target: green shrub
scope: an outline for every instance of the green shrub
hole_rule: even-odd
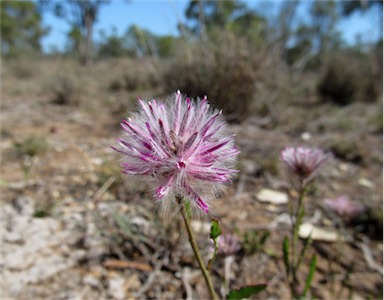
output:
[[[15,141],[14,143],[15,151],[16,149],[16,154],[21,157],[25,155],[32,157],[42,154],[48,149],[48,145],[47,141],[43,138],[41,137],[29,136],[19,141]]]
[[[79,87],[81,86],[78,80],[75,76],[67,75],[58,75],[52,79],[50,85],[50,89],[53,94],[52,103],[60,105],[78,105],[80,101],[81,88]]]
[[[340,159],[351,162],[357,164],[363,164],[366,160],[368,156],[368,151],[361,140],[356,137],[350,136],[346,136],[342,137],[336,137],[332,139],[328,142],[328,149],[332,152],[334,156]]]
[[[244,51],[240,45],[232,45],[233,41],[229,40],[227,44],[223,42],[223,44],[218,46],[208,45],[190,45],[186,47],[180,56],[177,57],[171,62],[164,75],[164,83],[167,94],[179,90],[183,93],[194,98],[201,97],[207,95],[210,102],[216,107],[222,108],[228,121],[240,122],[246,118],[250,112],[250,106],[254,96],[256,77],[256,71],[257,67],[254,54],[249,51]]]
[[[26,57],[22,57],[18,59],[12,59],[9,65],[10,72],[18,79],[24,80],[32,78],[36,73],[36,67],[31,60],[33,59],[31,58]]]
[[[131,72],[122,74],[115,78],[111,80],[109,86],[109,90],[116,92],[120,91],[124,91],[129,92],[143,90],[153,89],[157,88],[160,84],[161,79],[159,75],[157,74],[155,70],[149,70],[145,68],[141,69],[138,66],[136,70],[131,70]]]
[[[323,100],[329,102],[339,105],[347,105],[356,101],[369,102],[373,102],[377,100],[378,94],[377,88],[375,86],[375,79],[367,57],[350,54],[346,54],[344,55],[336,55],[329,60],[326,64],[325,70],[318,83],[318,93]]]
[[[243,239],[242,246],[246,254],[253,254],[260,251],[264,248],[264,246],[270,235],[270,232],[266,231],[261,231],[249,230],[244,233]]]

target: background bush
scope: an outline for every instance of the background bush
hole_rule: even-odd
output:
[[[373,71],[368,57],[351,53],[340,53],[327,60],[325,65],[323,74],[319,80],[318,89],[318,93],[322,100],[327,102],[331,102],[338,105],[347,105],[355,101],[372,102],[376,102],[379,92],[375,84],[374,72]]]
[[[239,122],[245,119],[249,114],[254,95],[257,72],[257,56],[246,47],[243,48],[228,36],[214,46],[208,44],[203,46],[199,43],[180,51],[180,55],[170,62],[164,74],[164,82],[165,92],[170,93],[176,90],[195,98],[207,95],[210,102],[216,107],[220,107],[224,112],[228,120],[234,122]]]

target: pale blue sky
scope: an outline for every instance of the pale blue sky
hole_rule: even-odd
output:
[[[96,40],[99,36],[99,31],[102,29],[110,34],[112,27],[116,28],[118,34],[123,34],[131,24],[135,24],[152,32],[158,35],[178,35],[177,23],[181,21],[185,21],[185,10],[189,2],[188,0],[133,0],[129,1],[119,0],[112,0],[110,4],[103,6],[100,12],[98,21],[95,27],[94,36]],[[344,38],[348,44],[354,43],[356,35],[360,34],[364,42],[371,42],[377,40],[380,34],[378,26],[380,19],[379,15],[373,11],[369,11],[365,14],[357,13],[339,23],[338,29],[342,32]],[[68,24],[64,21],[55,17],[52,13],[46,12],[43,17],[44,24],[51,27],[50,33],[42,41],[44,50],[47,51],[53,46],[60,50],[64,49],[66,41],[66,34],[69,29]],[[250,8],[260,7],[260,1],[252,0],[245,1]],[[305,7],[306,1],[302,1],[300,12],[305,19]],[[268,9],[268,4],[264,3],[263,8]],[[270,6],[272,13],[274,9]],[[276,0],[278,3],[282,0]]]

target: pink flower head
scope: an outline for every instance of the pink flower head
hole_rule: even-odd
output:
[[[330,155],[324,153],[321,149],[301,147],[293,148],[295,147],[286,147],[281,153],[281,159],[299,176],[304,178],[308,177],[312,174],[323,164],[330,158]]]
[[[364,212],[365,208],[364,206],[358,203],[351,201],[348,197],[343,195],[335,199],[325,199],[325,204],[333,211],[340,216],[343,217],[348,218],[346,219],[352,218],[361,213]]]
[[[219,237],[219,244],[218,253],[224,255],[230,255],[234,254],[240,250],[241,249],[241,245],[239,240],[235,235],[229,234],[224,234]]]
[[[114,149],[124,155],[122,165],[124,173],[130,175],[138,175],[147,182],[154,192],[154,196],[162,205],[163,210],[171,203],[177,202],[166,200],[177,197],[190,200],[192,206],[197,207],[207,214],[209,209],[205,197],[209,194],[216,194],[220,190],[224,183],[230,182],[233,175],[237,170],[233,169],[236,156],[240,153],[235,146],[233,136],[226,136],[225,131],[226,123],[221,116],[221,112],[210,108],[206,97],[196,102],[184,96],[178,91],[171,100],[163,103],[155,100],[146,102],[139,99],[139,112],[121,123],[124,135],[118,142],[120,146]]]

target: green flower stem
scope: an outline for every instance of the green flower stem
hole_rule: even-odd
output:
[[[300,258],[297,258],[297,253],[299,234],[299,230],[302,223],[305,211],[304,210],[304,199],[306,191],[305,185],[303,180],[300,185],[298,204],[295,214],[295,222],[293,226],[292,249],[292,255],[291,266],[292,274],[291,289],[292,293],[295,298],[299,296],[296,290],[297,280],[297,274]]]
[[[209,261],[208,264],[207,269],[210,273],[213,264],[216,258],[218,250],[218,244],[217,239],[215,239],[213,240],[214,244],[214,252],[212,257]]]
[[[178,197],[177,200],[180,206],[180,209],[186,226],[187,234],[188,232],[189,241],[191,245],[196,258],[198,262],[200,268],[202,272],[208,288],[211,298],[216,300],[219,299],[216,294],[208,271],[199,252],[197,244],[193,234],[189,217],[184,204],[181,198]]]

